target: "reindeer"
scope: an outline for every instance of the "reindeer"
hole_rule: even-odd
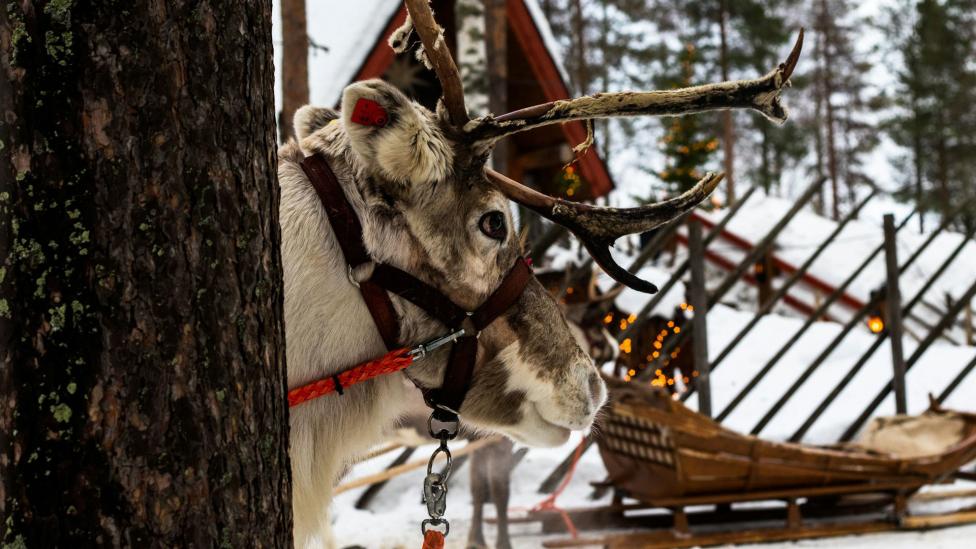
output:
[[[722,176],[710,173],[689,192],[666,202],[624,210],[578,204],[542,195],[484,166],[495,142],[514,133],[566,121],[618,116],[680,114],[725,108],[753,108],[780,122],[787,117],[778,97],[795,64],[798,46],[788,62],[759,80],[722,83],[683,90],[605,94],[541,105],[501,116],[468,118],[459,74],[426,0],[407,0],[410,21],[396,33],[402,43],[412,24],[423,45],[420,55],[435,69],[444,94],[435,113],[412,101],[392,86],[377,80],[353,83],[342,92],[341,111],[305,106],[295,114],[296,140],[279,149],[280,216],[289,389],[332,375],[385,353],[387,348],[358,287],[384,265],[395,267],[433,288],[464,310],[474,311],[501,283],[520,254],[507,200],[515,200],[575,232],[605,272],[638,290],[655,291],[653,284],[640,280],[613,262],[608,248],[618,236],[651,230],[695,206],[715,188]],[[567,442],[572,430],[587,430],[606,398],[606,389],[593,363],[575,341],[554,299],[531,278],[511,306],[480,332],[470,385],[458,411],[468,426],[501,433],[528,445],[554,446]],[[346,388],[345,393],[311,400],[290,410],[290,449],[296,546],[304,547],[318,538],[333,548],[328,509],[341,471],[379,441],[407,404],[404,376],[421,388],[438,388],[444,382],[450,350],[440,349],[398,374],[380,377]],[[371,261],[350,269],[324,206],[302,166],[304,156],[319,155],[328,163],[362,227],[362,241]],[[389,295],[399,326],[399,344],[413,345],[444,334],[445,326],[393,291]],[[367,105],[379,116],[357,116],[359,105]]]

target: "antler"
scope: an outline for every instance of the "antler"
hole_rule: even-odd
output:
[[[464,127],[465,134],[473,141],[494,141],[509,135],[551,124],[598,118],[630,116],[662,116],[681,115],[714,110],[750,108],[758,111],[774,122],[784,123],[788,114],[780,99],[780,93],[788,83],[797,63],[802,47],[804,32],[802,28],[788,58],[775,69],[759,79],[731,81],[664,91],[602,93],[569,100],[561,100],[533,106],[499,116],[488,115],[471,121]]]
[[[449,114],[452,124],[460,128],[470,121],[465,105],[463,86],[459,71],[451,55],[444,38],[443,30],[435,20],[428,0],[405,0],[405,4],[415,29],[421,40],[426,56],[433,68],[442,88],[444,104]]]
[[[650,115],[676,115],[730,108],[753,108],[776,122],[784,122],[788,114],[780,101],[780,91],[786,86],[799,58],[803,39],[802,28],[792,51],[785,62],[760,79],[727,82],[667,91],[605,93],[569,100],[550,102],[496,117],[490,115],[474,120],[469,119],[464,103],[463,87],[458,69],[444,40],[443,30],[435,21],[428,0],[404,0],[410,17],[423,45],[426,57],[441,83],[444,104],[455,127],[461,129],[457,137],[474,142],[492,142],[511,134],[555,123],[606,117]],[[638,278],[614,262],[609,247],[620,236],[648,231],[690,210],[709,195],[723,178],[722,174],[709,173],[690,190],[676,198],[660,203],[629,209],[606,208],[571,202],[539,193],[487,167],[486,174],[509,199],[524,205],[573,232],[585,246],[597,264],[609,275],[623,284],[639,291],[653,293],[657,291],[656,286]]]
[[[538,192],[490,168],[486,168],[486,174],[508,198],[525,206],[571,231],[584,245],[595,261],[608,275],[625,285],[642,292],[654,293],[658,290],[656,286],[635,276],[612,260],[609,248],[617,238],[625,235],[646,232],[680,215],[705,199],[716,187],[725,175],[709,172],[690,190],[675,198],[662,202],[634,208],[623,209],[593,206],[552,197]]]

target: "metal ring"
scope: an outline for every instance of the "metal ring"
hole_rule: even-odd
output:
[[[448,520],[441,518],[436,519],[426,519],[422,521],[421,528],[422,535],[425,535],[430,528],[431,527],[444,526],[444,530],[443,534],[446,538],[448,536],[450,529],[450,524]]]
[[[347,275],[349,282],[357,288],[360,288],[360,284],[355,278],[353,274],[353,265],[347,265]]]
[[[460,419],[450,422],[441,422],[447,425],[453,424],[453,430],[443,429],[438,430],[435,434],[432,423],[434,419],[434,414],[432,413],[428,418],[427,424],[429,433],[432,438],[439,439],[444,438],[447,440],[452,440],[456,438],[460,429]],[[458,416],[457,412],[443,405],[438,404],[434,407]]]
[[[450,476],[452,468],[453,462],[452,454],[446,445],[446,442],[442,441],[442,444],[436,449],[435,449],[430,458],[427,465],[427,474],[430,475],[433,471],[433,466],[437,456],[442,453],[446,455],[446,464],[444,472],[442,476],[445,482]]]

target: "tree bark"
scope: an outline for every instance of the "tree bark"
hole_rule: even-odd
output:
[[[309,102],[308,60],[309,42],[307,31],[306,10],[305,0],[281,0],[281,14],[283,45],[282,50],[282,108],[279,118],[279,136],[282,142],[295,135],[292,123],[295,111]]]
[[[512,110],[508,98],[507,31],[506,4],[505,0],[484,0],[486,53],[487,61],[489,111],[495,113],[505,113]],[[495,146],[492,156],[492,164],[495,170],[503,173],[508,171],[509,148],[507,140],[500,140]]]
[[[274,124],[270,1],[129,3],[23,0],[0,10],[0,331],[0,513],[5,547],[285,547],[291,544],[290,487]]]
[[[816,160],[815,167],[817,180],[823,180],[825,176],[824,161],[824,151],[825,145],[821,126],[819,122],[822,118],[823,114],[824,93],[822,83],[823,33],[817,33],[815,47],[815,62],[816,68],[812,85],[815,99],[815,111],[813,124],[816,152]],[[814,202],[814,210],[821,215],[825,215],[825,197],[822,184]]]
[[[581,96],[588,94],[589,82],[589,77],[586,59],[585,30],[583,9],[581,0],[573,0],[573,30],[575,47],[576,65],[576,81],[577,94]]]
[[[728,206],[734,205],[736,198],[734,171],[734,138],[733,115],[731,110],[726,110],[722,113],[723,123],[723,145],[725,180]],[[720,0],[719,18],[720,28],[720,62],[723,81],[729,81],[729,61],[727,31],[728,9],[727,0]]]
[[[835,134],[835,117],[832,99],[834,89],[832,79],[833,64],[830,35],[831,22],[826,0],[820,0],[821,11],[820,16],[820,30],[823,37],[823,71],[824,101],[826,113],[826,143],[828,166],[828,172],[831,182],[832,204],[832,217],[835,221],[840,219],[839,203],[840,199]]]

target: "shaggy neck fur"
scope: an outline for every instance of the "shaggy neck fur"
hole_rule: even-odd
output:
[[[348,281],[347,266],[321,203],[298,162],[313,151],[326,154],[343,190],[363,224],[366,246],[375,259],[406,268],[410,267],[409,244],[396,234],[393,218],[380,219],[385,209],[381,198],[356,184],[371,180],[357,165],[337,125],[305,139],[301,149],[293,143],[284,146],[279,153],[281,193],[282,259],[284,268],[288,374],[289,388],[328,376],[387,352],[358,289]],[[408,406],[408,399],[415,399],[400,373],[350,387],[343,396],[331,395],[302,404],[291,411],[291,428],[296,546],[303,547],[316,536],[327,546],[331,545],[328,512],[332,489],[344,468],[384,438],[384,432]],[[400,300],[393,301],[401,320],[401,340],[407,343],[418,342],[437,334],[437,325]],[[422,381],[432,383],[437,363],[445,360],[442,352],[421,368],[412,365],[411,372]],[[355,273],[362,278],[369,273]]]

